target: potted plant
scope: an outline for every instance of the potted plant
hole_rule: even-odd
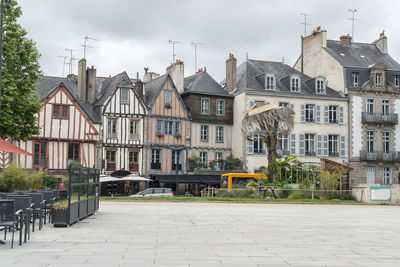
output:
[[[53,205],[52,210],[52,218],[54,226],[66,226],[69,224],[68,211],[68,199],[66,199],[64,200],[55,202]]]
[[[157,133],[157,137],[163,137],[164,136],[163,132],[159,131]]]
[[[172,107],[170,103],[167,103],[163,106],[167,109],[171,109]]]
[[[181,139],[181,133],[179,132],[178,131],[175,135],[175,137],[179,139],[180,137]]]

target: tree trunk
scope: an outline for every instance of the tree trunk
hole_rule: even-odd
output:
[[[268,150],[268,174],[269,182],[271,183],[275,181],[276,175],[275,163],[276,159],[276,150],[277,138],[277,134],[275,133],[270,133],[266,138],[265,142]]]

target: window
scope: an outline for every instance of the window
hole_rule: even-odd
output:
[[[337,157],[339,156],[338,147],[338,136],[336,135],[328,135],[328,144],[329,156],[333,157]]]
[[[138,129],[139,125],[139,121],[137,120],[130,120],[130,125],[129,129],[130,137],[133,138],[137,138],[139,133]]]
[[[209,115],[210,113],[210,100],[208,99],[203,98],[202,100],[201,98],[201,114],[204,115]]]
[[[173,129],[174,131],[173,125],[173,121],[165,121],[164,124],[164,132],[165,130],[164,134],[169,135],[173,135]]]
[[[164,104],[167,105],[165,104],[170,104],[171,106],[172,100],[172,92],[170,91],[165,90],[164,93]]]
[[[353,87],[358,87],[359,85],[359,73],[357,72],[353,72],[352,75],[352,81]]]
[[[315,135],[313,134],[305,134],[305,155],[308,156],[315,156]]]
[[[76,162],[80,162],[79,155],[79,149],[80,145],[77,143],[69,143],[68,146],[68,162],[74,161]]]
[[[177,134],[181,134],[181,123],[180,121],[176,121],[175,124],[175,130],[174,134],[176,135]]]
[[[390,100],[389,100],[385,99],[387,100],[382,100],[382,115],[385,116],[389,116],[390,110]]]
[[[47,163],[46,154],[46,143],[35,142],[34,151],[34,157],[33,159],[35,167],[46,167]]]
[[[129,89],[125,88],[122,88],[120,92],[121,92],[120,97],[120,102],[123,103],[128,103],[129,101]]]
[[[279,107],[289,107],[289,103],[285,102],[279,102]]]
[[[159,149],[152,149],[151,152],[151,169],[159,170],[161,169],[161,165],[160,154],[161,150]]]
[[[180,150],[173,150],[172,153],[172,164],[171,169],[172,167],[172,171],[181,170],[182,170],[182,165],[180,160],[180,156],[181,152]]]
[[[375,132],[371,130],[367,130],[367,152],[370,153],[374,153],[375,151],[374,143],[375,141]]]
[[[221,152],[216,152],[215,155],[215,159],[216,163],[215,166],[215,170],[221,170],[222,166],[223,157],[223,153]]]
[[[383,170],[383,184],[392,184],[392,168],[386,167],[384,167]]]
[[[116,133],[116,124],[117,120],[115,119],[108,119],[108,125],[107,132],[109,137],[115,137]]]
[[[292,76],[290,80],[290,87],[292,92],[299,92],[300,90],[300,77],[296,76]]]
[[[156,134],[163,134],[162,123],[164,122],[161,120],[157,120],[156,125]]]
[[[381,88],[382,84],[382,75],[381,73],[377,73],[376,72],[375,77],[376,88]]]
[[[200,159],[201,163],[207,163],[208,157],[207,152],[200,152]]]
[[[284,135],[280,134],[278,136],[278,141],[277,139],[278,144],[278,148],[279,146],[284,152],[284,154],[288,154],[289,148],[289,140],[288,135]]]
[[[394,76],[394,84],[397,89],[400,89],[400,76]]]
[[[225,142],[224,141],[224,128],[221,126],[217,126],[216,129],[216,142],[221,143]]]
[[[323,78],[317,78],[316,81],[316,94],[325,94],[325,79]]]
[[[275,80],[273,75],[269,74],[267,74],[265,80],[265,89],[268,90],[274,90],[275,88]]]
[[[383,153],[389,153],[391,150],[391,145],[390,138],[391,140],[390,136],[391,132],[387,131],[383,131],[382,134],[382,141]]]
[[[129,171],[134,172],[138,172],[139,168],[138,169],[138,164],[139,152],[134,151],[130,151],[129,154]]]
[[[305,121],[308,122],[314,122],[314,104],[306,104],[305,107]]]
[[[217,100],[216,103],[216,115],[223,116],[225,115],[225,101],[223,100]]]
[[[200,141],[204,142],[208,142],[208,125],[201,125],[200,134]]]
[[[68,114],[69,106],[65,105],[53,105],[53,118],[56,119],[68,119]]]
[[[338,119],[337,121],[338,115],[337,117],[338,107],[336,106],[329,106],[329,111],[328,109],[329,115],[329,123],[338,123]]]
[[[367,113],[369,114],[373,114],[375,111],[375,103],[374,99],[367,99],[366,110]]]
[[[254,154],[263,154],[265,153],[264,144],[260,135],[254,135],[253,141],[254,145]]]
[[[115,159],[116,157],[116,151],[106,151],[106,163],[107,161],[106,170],[109,171],[115,171],[116,169]]]

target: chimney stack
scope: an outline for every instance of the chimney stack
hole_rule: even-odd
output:
[[[387,54],[388,52],[387,37],[386,37],[383,29],[382,33],[380,33],[379,39],[373,42],[381,51],[383,53]]]
[[[134,89],[139,96],[143,99],[144,99],[144,94],[143,90],[144,88],[143,83],[139,78],[135,83]]]
[[[90,104],[93,104],[96,100],[96,70],[92,64],[91,68],[87,68],[87,102],[88,100]]]
[[[229,57],[226,61],[226,90],[228,93],[233,92],[236,86],[236,82],[237,64],[237,60],[231,52],[229,55]]]
[[[78,97],[80,101],[86,101],[87,99],[87,90],[86,63],[86,59],[82,58],[78,63]]]
[[[350,47],[351,45],[352,37],[348,35],[343,35],[341,36],[340,37],[340,42],[341,46],[346,47]]]
[[[171,77],[178,91],[178,93],[183,93],[184,89],[184,64],[182,61],[178,60],[177,59],[175,63],[171,63],[171,65],[167,67],[166,71]]]

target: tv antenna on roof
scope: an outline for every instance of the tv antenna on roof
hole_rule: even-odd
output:
[[[304,21],[305,22],[299,23],[304,25],[304,36],[308,35],[307,34],[307,25],[311,25],[309,24],[307,24],[307,16],[311,16],[311,14],[304,13],[300,13],[300,15],[304,16]]]
[[[175,50],[175,44],[181,44],[181,42],[174,40],[168,40],[168,43],[171,44],[172,44],[173,52],[172,54],[173,60],[172,62],[175,62],[175,55],[176,57]]]
[[[349,12],[352,12],[352,18],[349,18],[349,20],[352,20],[352,36],[351,34],[352,38],[352,41],[354,41],[354,24],[355,20],[358,20],[356,19],[355,18],[355,13],[358,11],[355,9],[348,9]]]
[[[65,65],[69,64],[67,63],[66,60],[68,57],[68,56],[63,55],[65,56],[58,55],[59,58],[63,58],[63,68],[62,77],[64,77],[65,73]]]
[[[197,70],[197,46],[203,45],[203,43],[201,43],[191,42],[191,45],[194,46],[195,56],[195,74]]]
[[[87,45],[87,43],[89,40],[98,41],[100,40],[93,38],[92,38],[87,35],[85,36],[84,37],[84,44],[80,46],[84,47],[84,54],[83,58],[86,58],[86,48],[94,48],[91,46]]]
[[[73,61],[77,60],[78,59],[73,57],[73,52],[78,51],[80,50],[65,48],[65,52],[66,51],[70,52],[69,63],[66,64],[69,64],[69,74],[72,74],[72,69]]]

